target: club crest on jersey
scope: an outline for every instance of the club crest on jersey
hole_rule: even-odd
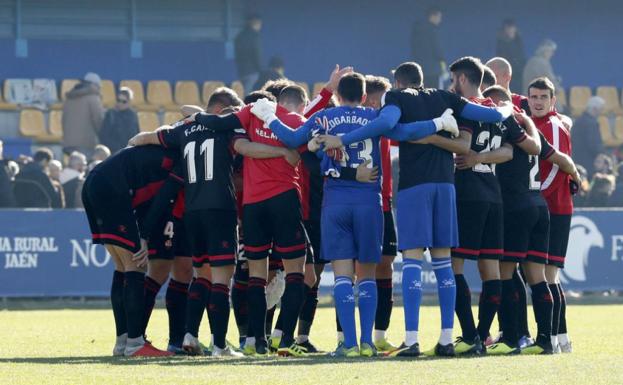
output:
[[[122,233],[127,233],[127,227],[124,225],[119,225],[118,227],[118,231]]]

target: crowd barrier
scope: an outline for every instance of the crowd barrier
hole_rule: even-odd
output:
[[[85,214],[82,210],[0,210],[0,297],[63,297],[67,296],[104,297],[108,296],[113,268],[111,258],[102,246],[92,244]],[[567,289],[584,291],[623,290],[623,209],[585,209],[576,211],[572,221],[566,265],[561,277]],[[436,284],[434,274],[429,263],[425,263],[422,278],[424,291],[435,291]],[[466,265],[466,276],[474,291],[479,291],[479,281],[476,263],[468,261]],[[332,286],[332,274],[328,271],[322,276],[321,285],[324,292]],[[394,278],[395,284],[400,282],[400,264],[398,261]],[[398,283],[396,289],[401,290]]]

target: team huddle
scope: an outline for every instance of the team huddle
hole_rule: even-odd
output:
[[[338,342],[333,357],[372,357],[381,354],[394,357],[523,354],[547,354],[572,351],[566,328],[566,305],[557,270],[563,268],[573,207],[571,199],[580,177],[570,156],[570,120],[555,110],[555,87],[546,77],[532,80],[526,98],[508,91],[512,70],[508,61],[496,57],[485,64],[475,57],[463,57],[450,66],[452,83],[450,91],[422,88],[423,75],[419,64],[407,61],[393,71],[394,82],[336,66],[323,90],[311,102],[303,88],[287,80],[270,81],[242,101],[231,89],[219,88],[210,98],[205,111],[195,106],[183,106],[186,119],[131,138],[129,146],[96,167],[88,176],[83,191],[83,200],[94,242],[104,244],[116,264],[110,293],[117,335],[114,356],[166,356],[176,354],[223,356],[301,356],[319,352],[309,338],[316,310],[320,275],[328,262],[332,265]],[[418,337],[424,254],[428,251],[437,283],[441,322],[440,340],[432,349],[421,352]],[[393,308],[392,265],[399,250],[402,256],[402,290],[406,333],[400,346],[391,345],[386,336]],[[146,338],[146,331],[157,294],[167,280],[166,307],[169,319],[169,346],[159,351]],[[482,281],[477,324],[472,313],[470,288],[463,274],[464,260],[476,260]],[[394,224],[390,146],[398,146],[399,175]],[[525,281],[530,286],[537,330],[534,340],[528,331]],[[207,347],[198,340],[204,309],[208,315],[211,343]],[[241,339],[234,345],[226,340],[231,307]],[[462,328],[459,338],[453,339],[455,312]],[[489,333],[496,314],[499,320],[500,336]],[[359,311],[359,331],[356,325],[355,306]]]

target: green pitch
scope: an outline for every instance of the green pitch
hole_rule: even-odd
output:
[[[110,357],[114,331],[111,311],[104,310],[0,311],[0,385],[34,384],[242,384],[334,385],[349,384],[523,384],[623,384],[623,351],[621,347],[623,311],[623,305],[605,305],[583,306],[574,305],[568,308],[569,327],[575,352],[569,355],[493,357],[454,359],[419,359],[413,360],[378,358],[370,359],[333,360],[322,356],[299,359],[287,359],[274,357],[258,359],[211,359],[207,357],[178,357],[166,359],[131,359]],[[335,346],[334,315],[332,308],[318,309],[317,322],[312,331],[312,339],[321,349],[328,350]],[[422,348],[427,349],[433,345],[439,331],[439,316],[437,307],[426,306],[422,310],[420,326]],[[165,310],[159,309],[154,312],[148,333],[156,347],[166,348],[167,323]],[[395,308],[389,339],[398,344],[403,336],[402,308]],[[229,339],[237,342],[237,334],[232,315]],[[209,342],[207,331],[203,329],[202,341]]]

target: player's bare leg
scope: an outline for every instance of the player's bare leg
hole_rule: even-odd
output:
[[[378,293],[378,301],[375,319],[374,344],[379,351],[391,351],[397,348],[387,341],[386,334],[389,327],[393,305],[393,263],[396,256],[390,255],[383,255],[380,262],[376,267],[376,277]]]
[[[188,298],[186,320],[186,331],[182,347],[188,354],[195,355],[204,355],[204,350],[199,341],[198,337],[199,329],[202,319],[204,310],[209,302],[212,285],[212,272],[209,264],[204,264],[200,267],[195,267],[196,278],[191,284],[189,289]]]

